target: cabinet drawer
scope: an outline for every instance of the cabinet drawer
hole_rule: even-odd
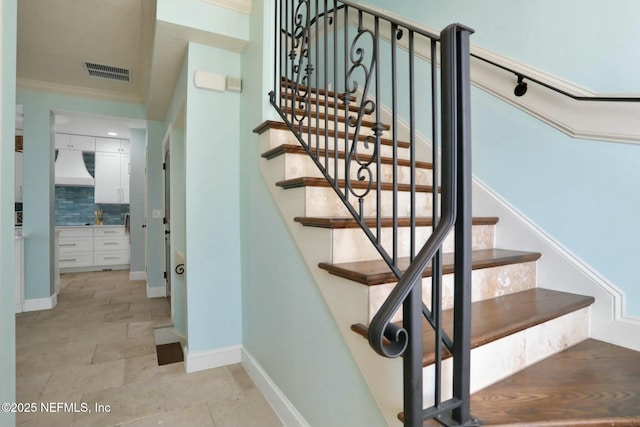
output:
[[[92,252],[66,253],[62,253],[62,250],[59,257],[59,268],[80,267],[92,266],[94,261]]]
[[[98,252],[94,252],[94,257],[93,261],[94,265],[108,265],[129,264],[129,251],[100,251]]]
[[[75,237],[93,237],[93,232],[92,228],[88,227],[62,227],[57,229],[60,233],[60,238]]]
[[[127,236],[115,236],[111,237],[107,236],[108,237],[95,237],[94,239],[93,250],[98,251],[128,251],[129,242]]]
[[[88,251],[90,252],[93,251],[93,237],[60,237],[58,245],[60,254],[65,253]]]
[[[124,228],[125,227],[107,227],[109,228],[96,227],[93,234],[95,237],[112,236],[125,236],[126,234]]]

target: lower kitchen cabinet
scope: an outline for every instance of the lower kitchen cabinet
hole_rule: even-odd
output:
[[[95,228],[93,245],[94,255],[93,262],[95,266],[129,264],[129,240],[123,228]]]
[[[129,240],[123,226],[87,226],[83,227],[59,227],[60,236],[58,241],[59,259],[59,266],[62,272],[69,271],[98,271],[107,268],[127,268],[130,261]]]

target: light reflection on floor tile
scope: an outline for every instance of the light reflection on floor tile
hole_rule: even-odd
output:
[[[107,272],[62,274],[57,306],[51,310],[17,314],[16,321],[17,398],[22,402],[35,402],[38,406],[38,412],[17,415],[17,425],[33,427],[92,426],[132,427],[157,425],[219,427],[282,427],[280,421],[240,364],[189,374],[185,374],[183,362],[158,367],[153,338],[153,326],[171,323],[169,302],[165,299],[147,299],[144,281],[128,281],[129,270]],[[67,404],[66,409],[54,413],[58,403]],[[54,408],[48,412],[40,410],[47,407]]]

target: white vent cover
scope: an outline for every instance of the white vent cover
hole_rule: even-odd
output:
[[[120,81],[125,82],[130,82],[130,70],[128,69],[90,62],[84,62],[85,68],[90,76],[100,78]]]

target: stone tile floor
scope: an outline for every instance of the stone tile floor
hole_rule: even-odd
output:
[[[188,374],[184,370],[184,362],[161,366],[157,365],[153,326],[171,323],[169,301],[163,298],[147,299],[144,281],[128,281],[129,270],[118,271],[62,274],[57,307],[51,310],[18,314],[16,320],[17,403],[36,403],[38,410],[34,413],[20,413],[17,417],[17,426],[34,427],[91,426],[146,427],[150,426],[279,427],[283,425],[240,364]],[[59,411],[41,411],[41,402]]]

